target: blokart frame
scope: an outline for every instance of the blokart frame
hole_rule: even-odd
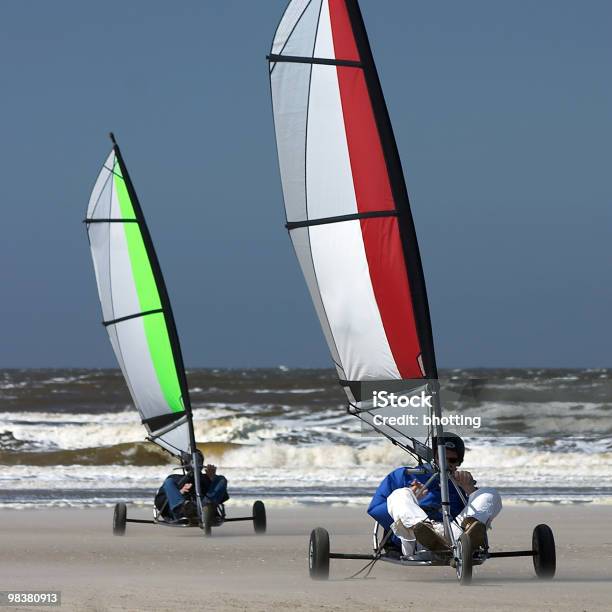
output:
[[[125,535],[127,523],[150,524],[167,527],[184,528],[199,527],[207,538],[212,535],[212,527],[218,527],[227,522],[252,521],[256,535],[266,533],[267,523],[265,504],[260,499],[254,502],[251,516],[227,518],[224,504],[202,504],[201,495],[201,484],[199,478],[193,478],[195,489],[186,499],[191,499],[196,507],[196,516],[192,518],[185,518],[175,521],[171,521],[164,517],[164,510],[168,502],[167,499],[161,510],[153,503],[153,519],[136,519],[127,517],[127,504],[121,501],[115,505],[113,515],[113,534],[119,536]],[[182,466],[184,477],[194,473],[199,474],[202,468],[199,454],[194,452],[190,457],[191,462],[183,461]]]
[[[489,550],[488,539],[485,534],[484,545],[474,550],[469,536],[450,514],[449,483],[453,484],[465,506],[467,500],[461,489],[453,479],[447,465],[445,444],[437,444],[437,459],[431,463],[433,470],[423,467],[423,461],[432,461],[433,450],[415,439],[411,438],[404,432],[396,431],[406,442],[402,443],[364,417],[364,412],[372,416],[371,409],[361,409],[349,403],[348,411],[418,460],[419,467],[405,469],[410,474],[431,475],[424,487],[428,486],[438,477],[440,481],[442,520],[445,538],[450,547],[450,552],[432,552],[426,549],[416,550],[413,555],[407,556],[387,551],[385,546],[394,533],[390,530],[379,538],[381,524],[374,522],[373,539],[373,552],[369,554],[330,552],[329,532],[320,526],[311,531],[309,546],[309,573],[313,580],[328,580],[330,559],[365,560],[369,562],[351,578],[356,577],[364,571],[368,576],[378,560],[405,566],[451,566],[455,568],[458,582],[462,585],[470,585],[473,567],[482,564],[490,558],[515,557],[531,557],[537,577],[543,579],[553,579],[556,569],[556,552],[553,532],[547,524],[539,524],[533,529],[531,550],[523,550],[494,552]],[[441,418],[441,411],[438,381],[427,383],[427,391],[432,397],[432,413]],[[431,429],[439,439],[445,434],[438,418],[437,425]],[[452,522],[459,527],[461,534],[456,538],[451,527]]]

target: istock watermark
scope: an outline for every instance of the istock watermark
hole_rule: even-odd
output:
[[[440,388],[439,381],[420,380],[374,381],[369,381],[351,389],[357,401],[356,409],[362,421],[362,434],[367,436],[378,435],[404,436],[412,438],[426,438],[436,426],[440,426],[468,436],[478,434],[483,426],[484,420],[481,414],[475,414],[469,408],[465,410],[462,402],[446,403],[441,415],[436,414],[436,401],[442,402],[449,399],[448,393]],[[438,398],[433,394],[437,392]]]
[[[413,427],[423,426],[427,427],[441,425],[444,427],[450,426],[463,428],[467,427],[478,430],[481,426],[481,417],[458,414],[451,414],[440,417],[433,415],[416,415],[412,414],[390,415],[375,414],[372,419],[374,425],[379,426],[404,427],[406,426]]]
[[[427,394],[425,390],[421,390],[419,394],[415,395],[403,394],[397,394],[393,392],[383,391],[373,391],[373,408],[384,408],[389,407],[398,408],[408,408],[406,407],[419,408],[424,407],[433,408],[433,399],[431,394]]]
[[[350,383],[351,411],[362,420],[361,434],[368,437],[383,435],[394,437],[427,438],[437,425],[467,437],[478,437],[498,440],[502,438],[531,438],[543,445],[555,444],[560,440],[574,440],[570,443],[577,447],[587,441],[591,445],[595,443],[605,451],[609,449],[612,424],[612,370],[606,369],[589,370],[511,370],[487,371],[488,378],[478,378],[465,371],[449,371],[438,380],[417,379],[375,380]]]

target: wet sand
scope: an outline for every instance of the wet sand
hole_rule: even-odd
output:
[[[213,536],[205,539],[197,528],[182,530],[129,523],[125,537],[114,537],[111,532],[111,509],[4,510],[0,512],[0,590],[23,589],[45,589],[62,590],[62,610],[300,610],[492,610],[585,611],[612,610],[612,507],[591,505],[571,506],[507,506],[497,520],[490,537],[492,551],[530,548],[532,527],[543,521],[552,526],[557,542],[557,576],[552,582],[535,579],[531,558],[490,559],[484,566],[474,568],[473,586],[460,587],[451,568],[404,568],[379,561],[368,580],[344,580],[366,562],[333,560],[329,582],[311,582],[307,569],[307,545],[310,528],[321,525],[330,531],[332,551],[370,553],[372,521],[360,509],[331,507],[268,508],[268,534],[254,536],[251,523],[228,523],[213,531]],[[136,507],[127,512],[132,518],[149,518],[148,511]],[[249,510],[229,503],[227,516],[236,516]]]

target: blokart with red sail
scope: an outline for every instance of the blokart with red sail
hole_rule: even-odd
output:
[[[286,225],[341,383],[347,395],[349,413],[411,455],[417,461],[412,473],[422,475],[424,462],[431,462],[441,487],[443,527],[452,552],[438,555],[424,549],[406,558],[387,555],[377,524],[374,530],[374,551],[370,554],[330,552],[329,533],[320,527],[312,531],[309,548],[309,570],[312,578],[327,579],[330,559],[364,559],[369,567],[379,560],[410,566],[453,565],[461,585],[470,583],[474,566],[494,557],[530,556],[539,577],[551,578],[555,570],[555,545],[550,527],[541,524],[534,529],[531,549],[508,552],[493,552],[486,543],[474,551],[466,534],[454,537],[449,508],[449,473],[444,445],[439,445],[438,456],[433,458],[432,437],[444,435],[439,423],[420,438],[401,428],[380,424],[369,390],[415,392],[425,391],[432,399],[431,415],[441,416],[439,385],[424,275],[401,162],[363,20],[357,0],[290,0],[277,28],[268,58],[275,131],[286,216]]]
[[[85,221],[103,315],[103,324],[108,333],[112,347],[147,435],[146,439],[179,460],[184,477],[193,479],[192,501],[197,511],[196,518],[170,521],[163,505],[154,506],[153,520],[128,518],[126,503],[116,503],[113,518],[113,534],[125,535],[126,523],[154,524],[183,527],[200,527],[206,536],[211,534],[211,528],[230,521],[253,521],[256,533],[266,532],[266,516],[264,504],[259,500],[254,503],[252,516],[228,518],[223,504],[202,504],[201,478],[195,477],[202,469],[202,455],[197,451],[190,398],[177,331],[162,273],[141,207],[116,140],[111,133],[112,148],[97,178],[90,198]]]

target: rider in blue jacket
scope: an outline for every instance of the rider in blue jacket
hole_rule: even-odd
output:
[[[430,480],[435,470],[432,464],[424,464],[425,474],[409,474],[404,466],[396,469],[385,477],[377,489],[368,508],[368,512],[386,531],[390,529],[394,532],[392,543],[401,548],[404,555],[414,554],[416,541],[431,551],[449,551],[450,545],[443,535],[439,475]],[[486,530],[501,509],[501,499],[498,492],[491,488],[477,488],[470,472],[457,470],[465,455],[465,445],[460,437],[449,432],[444,434],[441,440],[445,447],[449,472],[454,481],[449,483],[450,514],[454,521],[451,528],[455,537],[466,531],[476,548],[485,544]],[[438,439],[434,438],[432,446],[436,457]],[[466,502],[461,499],[459,488]]]
[[[405,487],[412,488],[415,482],[425,485],[433,472],[433,467],[429,464],[422,465],[429,473],[414,475],[406,472],[407,467],[399,467],[388,474],[382,481],[374,494],[367,511],[386,531],[394,521],[387,511],[387,499],[394,490]],[[442,521],[441,504],[441,494],[439,480],[437,476],[433,482],[428,486],[426,494],[419,499],[419,505],[427,514],[432,521]],[[453,518],[457,516],[464,509],[464,504],[454,486],[450,484],[449,491],[450,511]]]

